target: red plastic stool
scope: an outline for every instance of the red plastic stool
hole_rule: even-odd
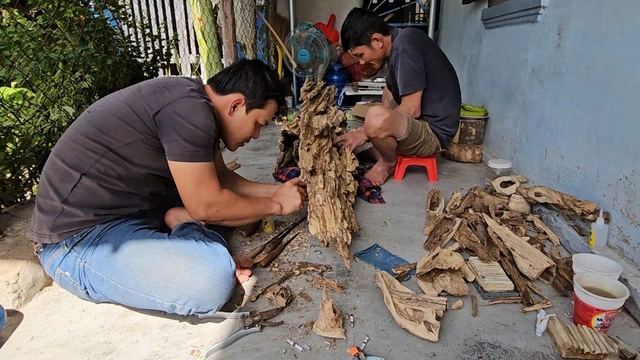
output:
[[[438,180],[437,165],[435,156],[421,157],[416,157],[397,154],[397,161],[394,174],[394,180],[402,180],[404,176],[407,166],[417,165],[424,166],[427,170],[428,178],[430,182],[437,182]]]

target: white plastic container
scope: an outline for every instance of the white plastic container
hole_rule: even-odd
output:
[[[615,317],[630,295],[629,289],[619,281],[614,280],[607,276],[599,274],[586,272],[574,276],[574,308],[573,321],[575,325],[584,325],[605,333],[608,331]]]
[[[599,216],[595,222],[591,224],[591,231],[589,241],[589,245],[593,248],[598,249],[602,249],[606,248],[608,240],[608,235],[609,225],[605,224],[603,216],[603,211],[601,207]]]
[[[488,161],[485,173],[485,184],[490,185],[492,181],[499,177],[512,175],[512,162],[508,160],[502,159],[494,159]]]
[[[572,259],[573,263],[572,267],[575,275],[583,273],[594,273],[606,276],[611,278],[617,280],[624,269],[618,263],[608,258],[593,254],[581,253],[579,254],[573,254]]]

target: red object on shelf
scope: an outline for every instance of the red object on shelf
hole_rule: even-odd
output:
[[[336,18],[335,14],[331,14],[327,24],[322,23],[318,21],[315,25],[325,36],[331,45],[332,44],[338,42],[340,39],[340,35],[338,31],[333,28]]]
[[[402,180],[404,176],[407,167],[415,165],[424,166],[427,170],[428,178],[430,182],[438,182],[437,165],[435,156],[421,157],[416,157],[397,154],[397,161],[395,170],[394,175],[394,180]]]
[[[349,52],[345,51],[340,55],[339,60],[340,64],[343,65],[344,69],[349,73],[351,81],[359,81],[366,78],[370,78],[378,72],[373,65],[367,63],[363,65],[359,63],[359,61],[352,56]]]

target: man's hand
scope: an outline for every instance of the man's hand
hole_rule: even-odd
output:
[[[334,145],[347,148],[348,150],[352,151],[357,148],[365,144],[368,139],[364,132],[364,126],[354,131],[352,131],[337,137],[334,141]]]
[[[299,178],[295,178],[281,185],[271,198],[274,202],[280,206],[280,210],[276,215],[288,215],[299,210],[303,207],[303,203],[306,192],[304,188],[304,183]]]

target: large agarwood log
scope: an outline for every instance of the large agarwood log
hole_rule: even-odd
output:
[[[357,184],[352,175],[358,164],[356,157],[347,148],[337,149],[333,146],[333,140],[342,130],[341,126],[346,119],[344,113],[333,105],[336,88],[332,86],[325,87],[323,82],[315,83],[308,78],[301,90],[301,109],[295,120],[285,124],[286,130],[299,137],[299,159],[298,164],[301,170],[301,179],[306,183],[309,196],[308,219],[310,233],[318,238],[320,245],[330,246],[342,257],[347,268],[351,267],[349,251],[353,232],[358,230],[353,207],[357,188]]]
[[[443,154],[443,157],[450,160],[459,162],[468,163],[482,163],[482,145],[464,145],[452,142],[450,142],[446,150]]]

